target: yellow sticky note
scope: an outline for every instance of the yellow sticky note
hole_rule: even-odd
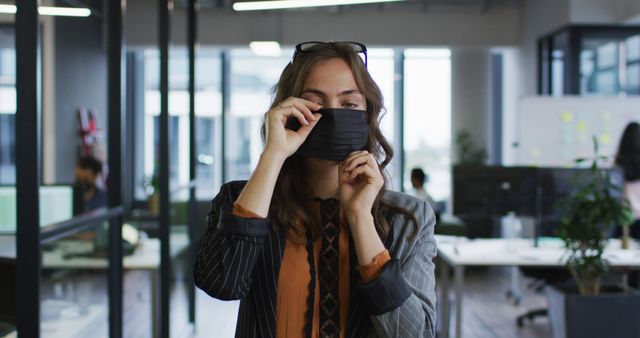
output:
[[[573,116],[571,112],[564,112],[561,117],[561,118],[564,123],[568,123],[572,121],[573,120]]]
[[[530,156],[535,159],[539,158],[540,156],[540,150],[536,147],[535,147],[530,150]]]
[[[578,132],[585,132],[587,129],[587,125],[584,121],[580,121],[579,123],[578,121],[576,128]]]
[[[609,134],[605,133],[601,134],[600,133],[599,140],[601,144],[606,145],[611,144],[611,137]]]

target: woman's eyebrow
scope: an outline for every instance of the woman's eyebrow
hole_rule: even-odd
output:
[[[353,90],[347,90],[340,93],[339,96],[356,95],[354,94],[362,95],[362,92],[360,90],[356,89],[351,89]]]
[[[308,94],[306,93],[314,94],[320,96],[326,96],[326,94],[322,91],[318,89],[310,88],[304,90],[303,91],[301,94]]]
[[[308,94],[306,93],[314,94],[320,96],[326,97],[328,95],[322,91],[318,89],[313,88],[309,88],[304,90],[301,94]],[[344,96],[353,95],[357,94],[362,95],[362,92],[358,89],[353,89],[349,90],[346,90],[339,93],[338,96]]]

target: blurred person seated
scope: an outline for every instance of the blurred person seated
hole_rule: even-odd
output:
[[[75,172],[74,195],[74,199],[76,199],[74,207],[74,214],[81,214],[81,213],[107,206],[107,196],[106,192],[98,187],[97,183],[99,178],[102,173],[102,162],[91,156],[84,156],[79,159],[76,165]]]
[[[437,204],[429,194],[426,189],[425,185],[429,180],[428,175],[420,168],[415,168],[411,170],[411,181],[412,187],[408,194],[417,198],[427,201],[433,210],[435,214],[437,223],[440,219],[440,211]]]
[[[107,195],[105,191],[99,188],[97,184],[102,172],[102,163],[94,157],[90,156],[84,156],[79,158],[75,168],[75,180],[73,190],[73,214],[77,215],[107,206]],[[99,225],[95,229],[75,234],[70,237],[72,239],[96,243],[106,241],[106,236],[104,227]],[[97,235],[98,231],[102,235]]]

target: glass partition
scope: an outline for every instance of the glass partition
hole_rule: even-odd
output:
[[[106,208],[108,191],[106,184],[109,175],[107,109],[107,56],[105,26],[105,19],[97,14],[86,17],[74,17],[62,16],[56,17],[42,16],[42,120],[42,184],[70,187],[72,212],[68,217],[83,214],[101,208]],[[63,198],[57,200],[58,191],[49,197],[41,195],[41,207],[48,212],[58,210],[57,206],[68,201],[68,187]],[[103,1],[96,1],[93,8],[102,8]],[[56,218],[56,223],[65,220]],[[67,205],[62,209],[67,211]]]
[[[16,68],[15,31],[13,25],[13,16],[4,15],[3,19],[7,18],[5,23],[0,23],[0,277],[0,299],[4,300],[0,303],[0,336],[15,333],[16,315],[15,302],[11,302],[9,297],[14,297],[16,291],[15,278],[16,269],[15,230],[16,223],[15,218],[16,209],[15,188],[15,145],[16,139],[15,130],[16,96]]]
[[[15,38],[14,27],[10,24],[0,24],[0,185],[4,185],[15,184],[15,123],[16,101],[15,75],[16,73]]]
[[[221,138],[222,129],[221,118],[222,103],[221,90],[221,73],[220,50],[213,48],[198,48],[196,54],[196,178],[198,182],[197,197],[206,200],[210,199],[220,185],[222,162],[220,154],[222,145]],[[145,155],[136,157],[136,169],[134,190],[136,199],[145,201],[153,191],[152,181],[156,174],[155,168],[157,163],[159,146],[159,119],[160,105],[159,82],[159,52],[155,49],[136,50],[140,65],[143,69],[143,83],[144,90],[143,119],[139,121],[142,126],[136,129],[136,143],[141,142],[135,148]],[[188,137],[183,129],[188,127],[188,118],[187,55],[183,48],[175,48],[170,51],[170,86],[169,103],[170,121],[169,136],[170,148],[179,152],[184,156],[188,156]],[[172,163],[170,178],[172,184],[184,184],[188,178],[188,160]],[[178,136],[183,134],[184,138]]]
[[[40,223],[42,227],[68,220],[73,217],[73,210],[74,198],[73,194],[74,190],[71,185],[54,185],[50,186],[40,186]],[[16,190],[14,185],[9,186],[0,186],[0,234],[14,234],[16,230]]]
[[[173,191],[171,202],[170,241],[170,293],[171,311],[170,315],[171,321],[171,337],[185,337],[190,328],[188,318],[188,294],[191,284],[189,276],[192,272],[189,262],[189,254],[188,215],[188,199],[183,196],[189,192],[188,188],[179,188]]]
[[[190,144],[189,67],[188,49],[185,43],[173,40],[169,54],[169,132],[168,136],[169,146],[170,189],[169,250],[170,273],[168,277],[170,307],[170,337],[186,337],[189,333],[188,291],[192,284],[188,281],[191,270],[189,264],[188,207],[189,194]],[[175,10],[171,13],[172,29],[182,31],[177,25],[185,25],[187,18],[185,7],[177,6]],[[197,68],[196,72],[202,71]]]
[[[108,297],[107,270],[109,265],[107,257],[108,237],[108,227],[106,223],[96,225],[95,229],[66,237],[44,245],[42,249],[42,267],[40,293],[41,305],[41,338],[102,338],[108,336]]]
[[[221,81],[221,49],[200,47],[196,51],[196,76],[195,81],[196,91],[195,95],[196,109],[196,180],[197,184],[196,199],[209,201],[217,192],[217,188],[222,184],[222,160],[221,156],[222,146],[222,120],[221,116],[222,106]]]

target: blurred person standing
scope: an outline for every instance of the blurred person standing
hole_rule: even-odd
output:
[[[618,151],[615,158],[615,165],[622,169],[624,177],[624,183],[623,190],[625,198],[628,202],[635,220],[630,226],[630,236],[636,239],[640,239],[640,125],[636,122],[631,122],[625,128],[619,144]],[[615,237],[620,237],[622,232],[619,226],[614,233]]]

